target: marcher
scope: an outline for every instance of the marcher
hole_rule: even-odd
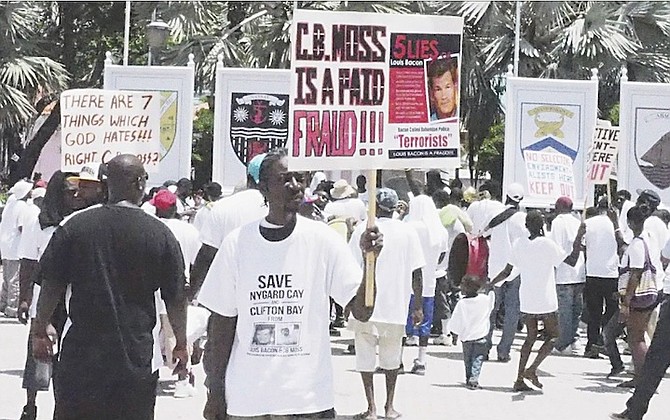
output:
[[[556,285],[558,300],[559,336],[555,345],[555,352],[564,355],[570,355],[580,351],[577,332],[581,315],[583,310],[583,293],[585,280],[584,261],[583,253],[579,251],[579,257],[573,266],[563,261],[556,269]],[[568,197],[559,197],[555,204],[556,217],[552,221],[551,231],[548,236],[568,254],[572,252],[575,239],[581,222],[571,214],[573,205],[572,200]]]
[[[267,217],[240,227],[227,236],[214,260],[198,297],[199,302],[212,311],[205,351],[204,365],[207,375],[208,399],[203,413],[206,419],[241,419],[269,419],[279,415],[297,419],[335,418],[333,385],[328,330],[328,304],[330,295],[344,305],[349,304],[354,317],[366,321],[375,307],[365,308],[363,274],[343,241],[325,224],[297,216],[298,208],[303,198],[305,185],[305,174],[287,170],[286,149],[268,152],[260,168],[258,187],[270,206]],[[363,235],[359,250],[378,252],[382,245],[381,236],[374,227]],[[282,344],[274,337],[287,327],[298,340],[297,344]]]
[[[604,345],[601,330],[609,321],[618,307],[617,294],[619,247],[617,240],[617,235],[621,238],[621,230],[615,230],[614,224],[616,218],[607,216],[607,204],[605,200],[597,206],[598,214],[585,220],[585,232],[584,236],[586,279],[584,294],[584,300],[588,314],[587,325],[587,344],[585,350],[584,357],[597,359]],[[605,309],[603,314],[603,305]]]
[[[190,286],[190,292],[192,296],[196,295],[206,275],[215,255],[225,237],[236,228],[253,221],[258,220],[266,216],[269,211],[264,198],[258,189],[260,167],[266,154],[258,154],[247,164],[247,189],[220,200],[216,202],[212,209],[210,217],[204,223],[200,230],[200,240],[202,244],[191,273]]]
[[[411,312],[414,325],[420,325],[423,319],[422,271],[425,261],[418,236],[415,230],[407,224],[392,218],[394,209],[398,202],[397,192],[388,188],[379,188],[376,197],[376,224],[384,237],[384,247],[377,260],[375,275],[377,286],[377,298],[374,312],[366,323],[350,319],[350,328],[355,332],[356,370],[360,371],[368,406],[366,411],[356,417],[367,420],[377,419],[373,382],[373,376],[376,370],[377,349],[379,352],[379,368],[384,371],[387,390],[384,417],[393,419],[400,416],[393,406],[397,378],[402,356],[402,340],[411,294],[415,296]],[[355,230],[350,241],[350,248],[362,266],[363,258],[356,245],[364,232],[364,225],[360,224]]]
[[[410,209],[404,221],[414,228],[418,235],[426,264],[422,269],[423,286],[422,290],[423,310],[423,319],[420,325],[415,325],[412,316],[412,310],[416,296],[412,295],[408,310],[408,317],[406,325],[406,333],[407,337],[405,345],[419,346],[418,356],[414,361],[411,373],[425,375],[427,347],[430,336],[433,317],[436,288],[436,272],[438,263],[445,259],[448,240],[447,230],[442,226],[435,206],[431,198],[425,195],[419,195],[410,201]]]
[[[482,279],[471,275],[465,275],[461,282],[461,289],[463,296],[456,305],[453,315],[450,320],[448,330],[457,335],[462,344],[465,369],[465,387],[473,390],[480,389],[479,379],[483,362],[488,351],[486,338],[490,327],[490,316],[495,304],[495,293],[492,288],[485,294],[478,293],[483,283]]]
[[[222,188],[220,184],[216,182],[211,182],[203,186],[205,203],[197,212],[193,220],[193,226],[199,231],[201,231],[203,227],[207,222],[207,220],[211,215],[214,204],[222,198]]]
[[[40,261],[41,291],[35,320],[32,325],[33,353],[38,360],[47,361],[51,358],[53,342],[48,335],[47,327],[58,302],[65,293],[69,319],[62,337],[58,368],[54,375],[55,403],[54,419],[153,419],[158,370],[162,363],[157,345],[158,323],[156,301],[159,291],[165,303],[178,342],[172,355],[179,360],[177,371],[185,370],[188,357],[185,332],[186,310],[184,295],[184,266],[179,244],[166,226],[139,208],[147,177],[140,160],[132,155],[118,155],[107,164],[109,199],[107,204],[79,212],[55,231]]]
[[[170,230],[178,241],[183,258],[186,284],[189,284],[191,266],[194,262],[201,246],[197,229],[191,224],[178,218],[177,209],[178,196],[167,190],[160,190],[151,201],[156,210],[156,215]],[[166,359],[170,365],[175,338],[173,330],[167,315],[164,311],[165,306],[161,300],[160,305],[161,337],[164,344],[162,353],[166,355]],[[173,396],[177,398],[186,398],[196,395],[195,380],[192,371],[178,373],[178,378]],[[192,311],[197,311],[196,307],[189,305],[187,309],[187,336],[193,335],[188,331],[191,324],[193,316],[197,314]],[[200,336],[188,340],[191,355],[193,351],[192,347]]]
[[[623,412],[612,414],[610,418],[624,420],[642,420],[648,409],[649,403],[670,365],[670,280],[666,277],[663,296],[656,330],[646,355],[641,371],[637,373],[638,382],[633,394],[626,403],[627,408]],[[668,241],[662,251],[663,265],[665,269],[670,259],[670,241]]]
[[[327,203],[324,212],[330,215],[343,218],[353,218],[356,224],[366,218],[366,205],[362,200],[356,197],[356,191],[345,179],[341,179],[334,183],[333,187],[330,191],[331,201]]]
[[[25,218],[23,213],[30,211],[27,200],[32,189],[33,183],[20,179],[9,191],[9,197],[3,210],[0,222],[0,252],[2,259],[2,270],[3,274],[2,287],[0,291],[0,313],[4,313],[5,316],[13,318],[17,315],[19,303],[19,275],[20,263],[18,251]]]
[[[566,259],[566,252],[550,239],[544,236],[544,218],[541,212],[534,210],[527,213],[525,225],[530,233],[530,237],[522,237],[515,242],[510,253],[510,263],[491,281],[494,284],[508,277],[515,266],[520,272],[520,282],[519,294],[522,317],[527,329],[527,335],[522,347],[517,377],[513,387],[513,391],[528,391],[532,389],[525,383],[525,378],[538,388],[542,388],[543,384],[538,379],[537,370],[544,359],[551,353],[555,340],[558,336],[558,301],[556,293],[554,268]],[[538,337],[538,324],[541,320],[544,325],[544,342],[531,366],[526,369],[533,345]]]
[[[525,222],[526,214],[518,209],[525,193],[521,184],[513,183],[507,187],[505,206],[488,223],[484,231],[490,233],[491,238],[489,248],[488,271],[490,276],[500,273],[510,261],[512,245],[517,239],[529,237]],[[504,304],[504,318],[501,339],[497,346],[497,361],[505,363],[511,360],[510,353],[512,344],[518,327],[520,315],[519,302],[519,290],[521,281],[517,269],[508,273],[509,277],[501,280],[503,284],[496,284],[496,298],[495,307],[491,315],[491,327],[488,337],[489,353],[493,346],[492,337],[499,311]]]
[[[76,175],[56,171],[50,179],[45,196],[40,205],[41,209],[39,215],[29,222],[25,227],[19,248],[21,285],[20,290],[20,301],[18,318],[24,324],[36,317],[36,306],[40,289],[39,285],[33,283],[33,275],[38,265],[38,261],[47,245],[53,233],[65,217],[84,206],[82,201],[77,198],[77,182],[68,179]],[[23,377],[22,386],[26,391],[26,403],[23,408],[20,420],[35,420],[37,416],[36,396],[38,391],[48,391],[51,375],[37,375],[37,365],[32,353],[32,341],[30,336],[27,341],[27,351]],[[49,328],[51,336],[58,340],[64,325],[64,318],[58,310],[57,316],[52,319]],[[57,356],[51,360],[53,366],[57,363]]]
[[[652,313],[656,306],[658,297],[656,285],[656,272],[662,270],[661,266],[655,267],[650,255],[660,252],[653,249],[656,245],[647,235],[641,236],[647,214],[643,208],[636,206],[628,210],[627,219],[630,229],[634,235],[621,260],[619,292],[621,297],[619,305],[621,320],[626,323],[628,344],[631,351],[636,374],[633,379],[619,384],[620,387],[632,388],[636,386],[639,372],[641,372],[647,351],[647,345],[645,341],[645,333]]]

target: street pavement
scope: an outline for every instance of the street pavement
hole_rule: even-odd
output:
[[[610,369],[607,359],[593,360],[578,357],[550,356],[541,367],[540,379],[544,384],[544,390],[525,393],[515,393],[511,389],[516,373],[520,346],[524,335],[520,333],[515,341],[511,362],[506,364],[493,361],[484,364],[480,381],[484,389],[475,391],[463,388],[464,370],[460,347],[429,346],[426,376],[406,374],[399,377],[395,402],[396,409],[403,414],[402,418],[410,420],[439,419],[472,420],[556,420],[560,419],[589,420],[607,419],[610,412],[622,410],[631,392],[614,386],[624,378],[613,380],[605,378]],[[0,420],[18,419],[25,400],[25,394],[21,387],[21,377],[25,359],[28,328],[11,319],[0,318]],[[353,342],[351,332],[342,329],[342,337],[332,337],[336,408],[339,420],[351,419],[354,414],[364,411],[366,407],[360,376],[354,371],[355,357],[345,353],[348,344]],[[172,395],[174,388],[174,379],[167,370],[162,370],[156,407],[156,419],[200,419],[205,400],[204,375],[201,364],[194,368],[197,381],[198,396],[185,399],[175,399]],[[670,411],[670,376],[666,376],[653,400],[646,420],[668,420]],[[53,411],[53,397],[50,392],[38,394],[38,419],[50,419]],[[383,375],[375,375],[375,386],[378,415],[382,418],[385,392]],[[403,356],[404,365],[409,368],[417,354],[417,347],[406,347]],[[624,356],[626,362],[631,356]]]

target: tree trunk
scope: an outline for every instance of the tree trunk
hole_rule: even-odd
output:
[[[21,158],[17,164],[16,170],[11,173],[12,183],[22,178],[31,177],[34,168],[38,160],[43,148],[56,131],[60,123],[60,103],[57,102],[50,114],[41,126],[37,132],[27,145],[22,154]]]

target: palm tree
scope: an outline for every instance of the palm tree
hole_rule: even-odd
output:
[[[21,151],[21,133],[41,109],[35,107],[44,108],[51,98],[65,88],[68,81],[68,74],[62,65],[47,56],[40,42],[40,33],[47,26],[49,19],[47,5],[36,2],[2,2],[0,6],[0,139],[0,163],[6,169],[14,154]]]

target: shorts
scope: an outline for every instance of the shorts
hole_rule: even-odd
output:
[[[413,325],[412,315],[414,304],[414,295],[412,295],[409,303],[407,323],[405,327],[405,332],[407,336],[429,337],[433,321],[434,305],[435,297],[423,297],[422,305],[423,313],[423,321],[417,326]]]
[[[386,370],[394,370],[400,367],[402,356],[402,339],[404,335],[404,326],[400,325],[377,322],[363,322],[355,321],[353,327],[355,334],[356,358],[356,370],[360,372],[374,372],[377,366],[376,364],[377,346],[379,355],[379,367]]]
[[[521,318],[524,323],[528,320],[546,321],[547,320],[553,318],[557,319],[557,312],[550,312],[552,313],[539,314],[535,314],[521,313]]]

